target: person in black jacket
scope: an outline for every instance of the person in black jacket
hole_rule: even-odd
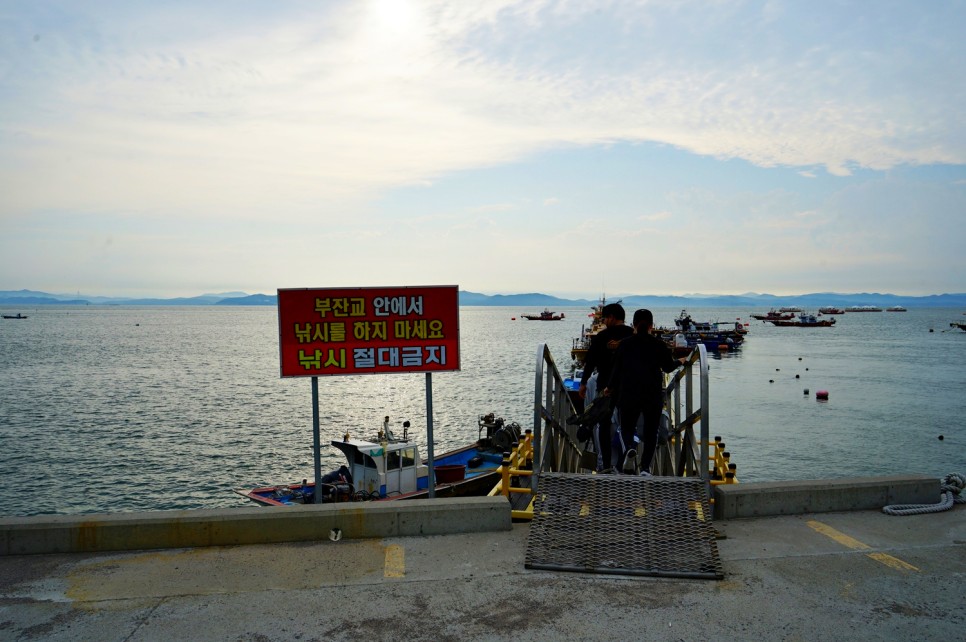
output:
[[[620,343],[604,394],[613,396],[619,413],[621,438],[626,454],[623,469],[625,473],[635,474],[640,471],[648,471],[656,447],[658,432],[664,401],[664,372],[671,372],[685,363],[686,359],[674,360],[670,347],[662,340],[650,333],[653,327],[653,316],[650,310],[640,309],[634,313],[633,322],[635,334]],[[643,415],[642,451],[639,466],[634,438],[638,420]]]
[[[625,309],[618,303],[612,303],[604,306],[601,311],[601,319],[606,327],[591,337],[591,342],[584,363],[584,368],[578,393],[581,399],[586,399],[587,383],[596,368],[597,374],[597,396],[600,396],[610,377],[614,356],[620,342],[633,334],[633,329],[625,324]],[[609,414],[598,422],[598,439],[601,451],[602,469],[606,470],[612,467],[611,418]]]

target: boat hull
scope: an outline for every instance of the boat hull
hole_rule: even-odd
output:
[[[497,482],[503,455],[485,451],[475,443],[434,457],[434,470],[436,477],[435,495],[439,497],[451,497],[485,495]],[[315,482],[306,480],[305,482],[247,489],[235,489],[236,493],[262,506],[288,506],[314,502]],[[325,484],[329,493],[323,499],[323,503],[342,502],[366,500],[371,501],[387,501],[428,497],[427,478],[421,477],[418,481],[419,488],[415,491],[378,496],[354,492],[347,483],[342,489],[337,484]]]
[[[780,327],[830,327],[834,326],[834,320],[830,321],[821,320],[814,322],[788,321],[772,321],[773,324]]]

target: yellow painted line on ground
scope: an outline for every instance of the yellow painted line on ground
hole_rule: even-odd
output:
[[[871,547],[823,523],[811,519],[807,524],[816,531],[851,549],[864,551],[871,550]],[[902,560],[885,553],[874,553],[867,553],[868,557],[894,569],[919,572],[920,569]]]
[[[920,569],[900,559],[884,553],[871,553],[867,556],[880,562],[897,570],[903,570],[919,572]]]
[[[817,521],[811,520],[807,523],[811,528],[824,535],[845,546],[854,550],[870,550],[871,547],[829,526]]]
[[[384,576],[388,578],[399,578],[405,576],[405,552],[403,547],[398,545],[388,545],[385,550]]]

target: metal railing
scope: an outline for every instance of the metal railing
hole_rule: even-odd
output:
[[[710,425],[707,350],[700,343],[690,354],[684,367],[669,376],[665,387],[665,408],[668,425],[668,440],[664,443],[659,443],[652,464],[652,474],[660,476],[699,477],[704,480],[710,497],[710,484],[736,483],[735,467],[720,437],[710,440]],[[504,470],[504,480],[491,494],[527,493],[536,488],[539,474],[543,472],[588,472],[596,469],[597,454],[583,449],[576,437],[577,426],[567,425],[567,419],[578,413],[546,343],[537,347],[532,442],[521,439],[519,450],[515,448],[512,457],[516,472],[528,468],[529,488],[512,487]],[[514,517],[521,517],[525,510],[514,510]]]
[[[540,344],[537,351],[534,396],[534,470],[538,472],[577,472],[581,470],[593,471],[596,467],[596,456],[591,457],[581,447],[576,437],[577,426],[568,426],[566,420],[577,413],[563,379],[546,344]]]
[[[720,436],[710,437],[710,424],[708,375],[709,367],[706,347],[699,343],[688,357],[686,366],[669,377],[665,391],[665,409],[669,416],[669,438],[666,444],[658,445],[651,471],[659,476],[701,477],[708,485],[737,482],[736,465],[730,462],[730,454]],[[695,425],[699,430],[699,435],[695,436]]]
[[[669,418],[669,438],[666,444],[660,444],[655,454],[653,474],[665,476],[699,476],[709,482],[709,441],[710,427],[707,354],[704,344],[698,344],[688,357],[685,367],[670,376],[665,389],[665,409]],[[695,407],[695,386],[699,386],[697,407]],[[700,439],[695,439],[695,425],[700,428]],[[695,364],[698,371],[698,382],[695,382]]]

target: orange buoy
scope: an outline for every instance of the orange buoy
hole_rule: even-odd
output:
[[[829,394],[827,390],[818,390],[816,393],[816,399],[819,400],[828,400]]]

